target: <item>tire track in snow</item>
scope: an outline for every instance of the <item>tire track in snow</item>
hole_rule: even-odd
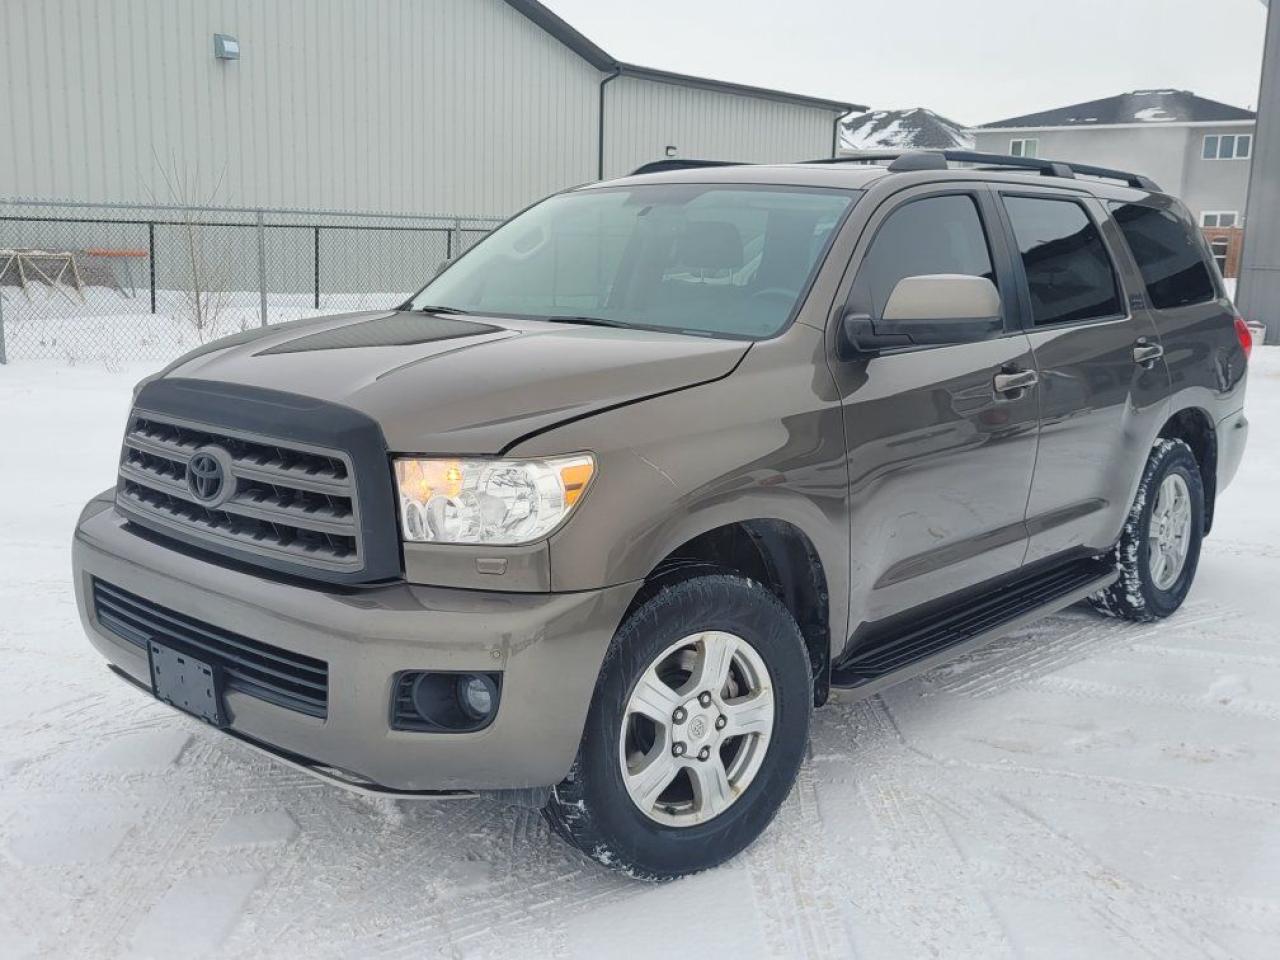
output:
[[[946,773],[941,763],[915,748],[902,732],[887,701],[878,696],[854,705],[866,728],[872,732],[877,748],[864,758],[854,758],[852,777],[859,808],[840,811],[858,824],[857,835],[865,838],[857,864],[856,876],[860,879],[845,910],[856,946],[873,956],[888,949],[905,956],[970,956],[986,958],[1009,955],[1009,944],[989,901],[980,890],[960,882],[964,858],[921,784],[936,784]]]
[[[814,862],[821,856],[825,828],[817,800],[812,765],[808,761],[802,765],[796,784],[764,838],[741,856],[747,862],[757,913],[762,917],[766,942],[772,955],[779,958],[804,958],[849,957],[854,953],[845,933],[839,909],[827,887],[813,869]]]
[[[1224,702],[1210,697],[1179,693],[1147,687],[1131,686],[1086,679],[1049,676],[1026,681],[1033,687],[1075,697],[1101,699],[1116,699],[1147,705],[1165,705],[1199,713],[1226,714],[1268,720],[1280,720],[1280,703],[1238,697],[1234,697]]]
[[[1131,948],[1155,960],[1191,960],[1204,957],[1228,959],[1229,953],[1143,887],[1094,856],[1067,833],[1060,830],[1021,801],[997,794],[998,805],[958,784],[957,788],[935,794],[934,801],[964,839],[960,844],[981,851],[973,879],[999,895],[1034,893],[1036,898],[1078,910]]]
[[[1239,617],[1238,613],[1224,610],[1218,604],[1202,603],[1188,605],[1173,618],[1155,625],[1134,625],[1104,617],[1083,609],[1053,616],[1030,628],[998,639],[958,661],[939,667],[922,679],[936,691],[976,698],[989,698],[1010,688],[1034,681],[1089,658],[1098,650],[1131,646],[1157,636],[1165,637],[1206,624],[1221,625],[1224,621]]]

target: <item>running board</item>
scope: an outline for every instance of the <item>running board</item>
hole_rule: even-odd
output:
[[[1119,576],[1113,565],[1098,559],[1082,559],[988,591],[958,608],[946,609],[911,624],[905,631],[890,635],[845,658],[832,668],[831,687],[855,694],[857,698],[866,697],[959,656],[983,644],[1073,604],[1111,585]]]

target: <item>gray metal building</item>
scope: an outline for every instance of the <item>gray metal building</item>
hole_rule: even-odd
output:
[[[447,216],[503,216],[560,187],[625,173],[640,163],[670,155],[771,162],[833,155],[837,119],[854,108],[852,104],[664,72],[619,62],[535,0],[60,0],[6,0],[0,42],[0,97],[9,116],[0,161],[0,195],[96,201],[148,201],[415,212]],[[215,34],[234,38],[238,60],[215,56]]]
[[[1280,10],[1272,2],[1269,13],[1258,108],[1258,120],[1248,201],[1247,223],[1237,303],[1245,318],[1266,323],[1268,327],[1268,343],[1280,343]]]

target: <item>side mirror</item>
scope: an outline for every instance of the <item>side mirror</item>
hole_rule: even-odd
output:
[[[905,277],[897,283],[879,319],[849,311],[841,319],[847,341],[859,350],[872,351],[902,347],[972,342],[996,335],[1003,330],[1000,296],[994,284],[986,278],[966,275],[939,274]]]

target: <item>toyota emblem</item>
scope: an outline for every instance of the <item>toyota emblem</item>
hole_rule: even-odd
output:
[[[207,506],[216,506],[228,499],[232,492],[233,483],[229,475],[229,458],[221,449],[208,448],[197,451],[191,458],[187,466],[186,478],[188,489],[199,502]]]

